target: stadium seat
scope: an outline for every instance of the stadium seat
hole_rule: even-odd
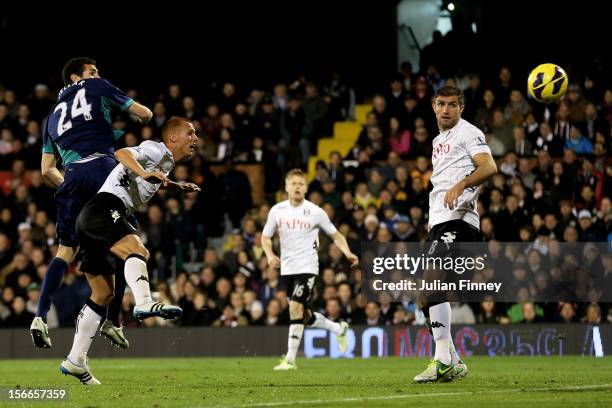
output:
[[[355,115],[357,123],[361,124],[365,124],[367,116],[367,115],[372,109],[372,105],[368,104],[364,104],[360,105],[357,105],[355,109]]]
[[[339,151],[341,155],[346,156],[357,141],[360,132],[368,112],[372,109],[371,105],[357,105],[356,110],[357,122],[351,122],[347,121],[339,122],[335,122],[333,130],[333,137],[322,139],[318,142],[318,155],[309,157],[308,168],[308,174],[310,181],[315,177],[316,169],[316,164],[320,159],[328,164],[330,152],[335,151]]]

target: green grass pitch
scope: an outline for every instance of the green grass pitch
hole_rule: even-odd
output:
[[[13,407],[31,406],[46,407],[56,406],[67,407],[244,407],[248,406],[271,407],[281,406],[298,407],[353,407],[357,406],[470,407],[601,407],[612,406],[612,358],[597,359],[584,357],[474,357],[465,359],[471,372],[466,379],[450,383],[412,384],[412,377],[426,367],[427,361],[421,358],[319,359],[298,358],[298,371],[272,372],[277,359],[245,357],[238,358],[91,359],[90,363],[93,373],[103,384],[99,386],[83,386],[74,378],[60,375],[59,360],[0,360],[0,386],[28,388],[43,387],[67,387],[70,393],[68,401],[24,403],[0,401],[0,406]]]

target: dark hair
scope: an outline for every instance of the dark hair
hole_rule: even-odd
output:
[[[85,57],[77,57],[69,60],[64,66],[62,72],[62,78],[65,85],[69,85],[72,83],[71,76],[73,74],[80,76],[82,76],[84,69],[84,64],[96,65],[96,61],[91,58]]]
[[[434,102],[437,97],[442,96],[457,96],[458,98],[459,105],[463,106],[464,104],[464,96],[463,92],[459,88],[452,86],[443,86],[436,91],[434,95]]]

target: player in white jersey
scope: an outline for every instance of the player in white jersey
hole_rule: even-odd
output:
[[[271,208],[262,233],[262,245],[270,266],[281,269],[281,274],[288,283],[290,320],[288,347],[288,352],[279,365],[273,370],[290,370],[297,369],[295,360],[305,325],[329,330],[336,335],[340,351],[345,352],[348,346],[347,338],[348,326],[346,322],[336,323],[311,310],[309,303],[312,289],[319,271],[318,254],[319,241],[318,236],[320,228],[330,236],[349,261],[353,267],[358,265],[358,258],[350,251],[346,239],[335,227],[327,215],[320,207],[305,199],[307,188],[307,181],[303,172],[297,168],[288,172],[285,181],[285,188],[288,195],[288,200],[278,203]],[[278,230],[280,241],[281,259],[274,252],[272,246],[272,238]]]
[[[446,86],[439,89],[434,96],[433,105],[440,133],[433,141],[432,163],[433,169],[431,180],[433,187],[429,197],[429,240],[433,242],[429,254],[442,254],[449,249],[451,242],[473,242],[477,240],[479,229],[479,216],[476,210],[479,191],[479,186],[498,171],[483,133],[479,129],[460,117],[464,107],[464,98],[461,90],[451,86]],[[413,378],[417,382],[448,381],[465,377],[468,372],[467,366],[460,358],[454,347],[451,335],[451,307],[448,301],[439,303],[439,294],[434,294],[437,301],[431,301],[422,308],[430,323],[428,324],[435,341],[435,355],[428,368]]]
[[[77,218],[77,232],[83,255],[81,269],[85,272],[92,294],[80,312],[76,324],[76,331],[71,351],[60,367],[62,373],[76,377],[84,384],[101,384],[93,375],[87,365],[87,354],[98,327],[114,294],[114,263],[117,257],[124,261],[124,271],[126,282],[132,290],[135,299],[134,316],[140,320],[150,317],[159,316],[168,319],[179,317],[183,313],[179,307],[152,301],[146,264],[149,254],[139,237],[135,228],[129,224],[127,217],[151,198],[160,187],[177,189],[185,192],[200,191],[199,187],[192,183],[174,183],[167,178],[177,161],[192,156],[196,148],[197,138],[193,124],[183,118],[171,118],[162,129],[163,143],[145,141],[136,147],[121,149],[115,153],[120,163],[111,172],[100,190],[85,206]]]

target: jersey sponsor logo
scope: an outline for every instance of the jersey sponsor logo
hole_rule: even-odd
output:
[[[441,143],[437,145],[433,148],[432,156],[434,160],[438,158],[449,153],[451,149],[451,145],[447,143]]]
[[[279,229],[285,228],[291,230],[308,230],[312,227],[310,223],[299,219],[289,219],[279,218],[278,223]]]

